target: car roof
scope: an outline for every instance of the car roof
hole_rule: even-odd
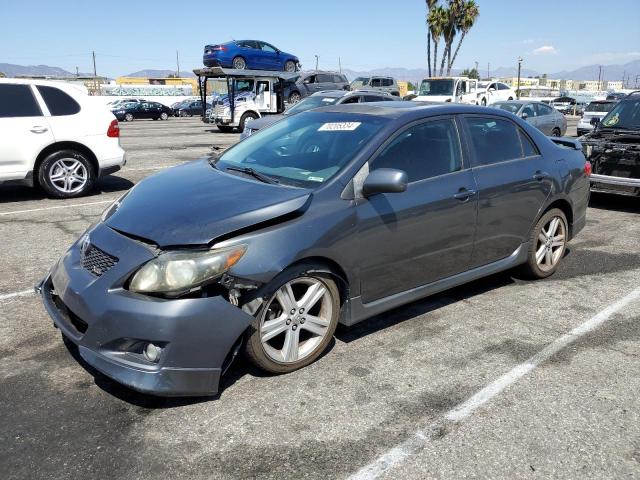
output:
[[[533,103],[544,103],[536,100],[531,100],[521,99],[519,100],[506,100],[494,102],[494,103],[505,104],[517,104],[521,105]]]
[[[86,92],[81,86],[66,82],[62,80],[46,80],[34,79],[12,78],[0,78],[0,83],[7,84],[21,84],[36,85],[56,87],[68,93],[75,94],[86,94]]]
[[[391,95],[389,93],[377,90],[360,89],[358,90],[339,90],[335,89],[333,90],[325,90],[313,93],[313,94],[309,96],[322,96],[334,98],[341,98],[346,96],[353,95],[370,94],[383,97],[390,97]]]
[[[413,118],[417,119],[430,116],[453,114],[488,114],[494,116],[501,116],[513,118],[512,114],[499,109],[472,105],[444,103],[404,101],[383,101],[381,102],[376,102],[352,104],[336,104],[315,109],[316,112],[341,113],[353,113],[378,116],[393,119],[405,118],[409,120]]]

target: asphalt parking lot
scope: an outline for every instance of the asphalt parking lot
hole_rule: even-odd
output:
[[[96,194],[76,200],[52,201],[36,191],[15,187],[0,189],[0,456],[3,478],[161,478],[169,472],[172,478],[415,478],[640,478],[640,221],[640,199],[593,194],[585,230],[573,241],[557,274],[547,280],[527,283],[507,271],[386,313],[351,328],[339,328],[328,353],[311,366],[285,376],[268,376],[239,359],[223,379],[221,394],[216,398],[162,399],[139,395],[116,384],[77,361],[63,343],[31,287],[108,204],[141,179],[157,171],[207,154],[213,146],[224,148],[236,141],[239,135],[221,134],[196,119],[171,119],[165,122],[139,121],[122,125],[122,142],[130,159],[125,169],[101,181]],[[568,134],[575,133],[575,121],[571,122]]]

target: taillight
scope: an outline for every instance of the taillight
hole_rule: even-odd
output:
[[[587,176],[591,176],[592,172],[592,166],[590,162],[588,161],[586,161],[584,167],[584,171]]]
[[[120,130],[118,122],[115,118],[110,124],[107,131],[107,136],[112,138],[116,138],[120,136]]]
[[[217,45],[212,48],[212,51],[227,51],[227,47],[226,47],[223,45]]]

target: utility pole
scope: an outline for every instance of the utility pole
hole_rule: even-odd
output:
[[[490,75],[490,63],[487,63],[487,80],[490,80],[491,76]]]
[[[97,77],[96,62],[95,55],[95,51],[92,51],[93,63],[93,71],[94,77]]]
[[[319,56],[317,55],[315,55],[316,63],[316,64],[315,70],[317,71],[318,70]]]
[[[516,94],[518,100],[520,97],[520,88],[521,68],[521,64],[523,60],[520,56],[518,59],[518,66],[517,81],[517,85]]]
[[[78,66],[74,67],[76,68],[76,77],[79,77],[79,70]]]
[[[179,57],[179,53],[177,49],[176,51],[176,55],[177,73],[177,77],[180,77],[180,70]]]
[[[342,73],[341,62],[341,57],[338,58],[339,64],[339,73]]]
[[[599,66],[598,83],[598,91],[602,90],[601,89],[602,73],[602,66]]]
[[[478,71],[479,63],[478,61],[475,61],[475,68],[476,72],[478,75],[478,79],[480,78],[479,69]]]

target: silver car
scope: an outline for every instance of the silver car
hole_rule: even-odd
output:
[[[489,106],[498,108],[512,113],[522,118],[548,136],[565,136],[567,128],[567,123],[564,115],[548,105],[541,102],[522,100],[513,100],[509,101],[497,102]]]

